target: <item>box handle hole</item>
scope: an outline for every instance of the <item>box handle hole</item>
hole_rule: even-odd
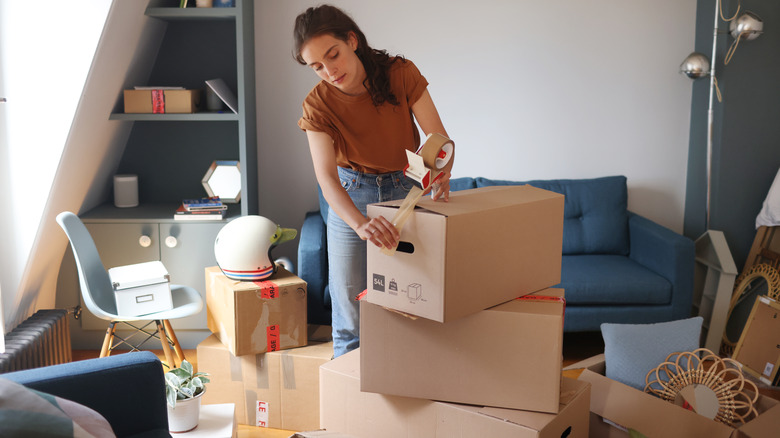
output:
[[[400,241],[396,250],[396,251],[410,254],[414,253],[414,246],[411,242],[401,241]]]

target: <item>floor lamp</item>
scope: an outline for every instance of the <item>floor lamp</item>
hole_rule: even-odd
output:
[[[741,4],[731,18],[722,17],[721,0],[715,0],[715,8],[711,58],[712,64],[703,53],[692,52],[683,62],[680,67],[682,73],[694,80],[708,76],[710,81],[707,125],[705,233],[696,240],[696,266],[693,305],[699,316],[704,318],[702,329],[702,346],[717,353],[721,348],[721,343],[726,327],[730,302],[737,273],[738,272],[723,232],[710,229],[710,225],[713,140],[713,109],[715,95],[721,102],[721,97],[715,72],[719,18],[730,23],[729,28],[734,40],[726,55],[724,65],[729,63],[740,41],[753,40],[762,33],[763,23],[755,13],[747,11],[738,16]]]

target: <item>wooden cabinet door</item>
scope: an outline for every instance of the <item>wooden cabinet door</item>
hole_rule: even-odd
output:
[[[206,306],[205,299],[206,295],[205,284],[205,268],[217,265],[214,254],[214,242],[217,235],[225,223],[176,223],[160,223],[160,244],[161,259],[170,274],[172,283],[187,285],[197,290],[203,298],[204,302],[203,310],[198,314],[190,317],[171,320],[174,329],[207,329]]]

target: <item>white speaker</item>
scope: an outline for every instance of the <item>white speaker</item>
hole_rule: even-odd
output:
[[[114,202],[115,206],[120,208],[135,207],[139,205],[138,192],[138,179],[137,175],[129,174],[118,174],[114,176]]]

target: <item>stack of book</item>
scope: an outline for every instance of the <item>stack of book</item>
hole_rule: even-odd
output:
[[[177,209],[174,215],[174,220],[222,220],[224,213],[228,206],[223,204],[219,197],[206,197],[208,198],[190,199],[185,199]]]

